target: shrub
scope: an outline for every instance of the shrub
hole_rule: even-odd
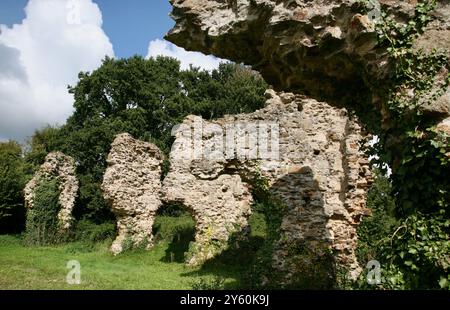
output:
[[[253,210],[253,211],[249,219],[249,223],[251,231],[250,234],[251,237],[258,237],[263,238],[267,237],[267,225],[265,217],[263,213],[256,210]]]
[[[215,276],[214,278],[210,279],[204,278],[200,278],[192,283],[192,289],[195,290],[224,290],[225,288],[225,279],[222,277]]]
[[[195,221],[188,213],[184,213],[184,214],[178,217],[166,216],[157,216],[154,223],[153,228],[154,235],[156,241],[161,240],[170,241],[175,238],[179,239],[183,236],[188,235],[193,236],[195,229]]]
[[[374,183],[368,193],[367,202],[367,208],[371,211],[371,215],[363,219],[362,223],[358,228],[358,243],[357,254],[358,260],[361,266],[365,266],[369,261],[379,259],[378,254],[380,243],[385,237],[389,235],[393,228],[397,225],[397,221],[394,215],[395,211],[395,203],[391,184],[387,178],[375,171],[375,178]]]
[[[116,232],[116,228],[114,223],[110,222],[100,224],[96,224],[88,220],[80,220],[75,227],[75,231],[74,236],[77,241],[81,241],[86,242],[92,244],[104,241],[108,239],[114,238]]]

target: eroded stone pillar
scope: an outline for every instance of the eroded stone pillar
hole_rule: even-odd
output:
[[[60,232],[67,232],[71,227],[73,220],[72,212],[78,192],[79,183],[76,177],[75,166],[75,162],[73,158],[60,152],[52,152],[47,155],[44,162],[31,180],[27,184],[24,190],[25,198],[25,205],[28,209],[32,209],[34,206],[35,190],[43,181],[50,181],[56,179],[57,181],[60,193],[59,200],[60,210],[58,214],[58,220]]]
[[[161,205],[160,195],[161,183],[161,167],[164,157],[163,153],[153,144],[134,139],[128,134],[119,134],[112,144],[107,160],[108,166],[105,173],[102,186],[104,196],[117,218],[117,224],[118,234],[111,247],[111,251],[115,254],[120,253],[126,247],[145,245],[149,247],[152,243],[152,227],[157,210]]]

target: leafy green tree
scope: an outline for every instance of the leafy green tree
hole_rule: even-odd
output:
[[[262,107],[263,100],[262,96],[264,91],[267,87],[266,83],[262,80],[259,74],[245,67],[234,64],[221,64],[218,70],[214,70],[210,75],[208,72],[192,68],[184,73],[183,85],[191,102],[189,112],[193,114],[200,115],[206,119],[211,119],[220,117],[226,114],[232,114],[252,112]]]
[[[44,161],[47,154],[53,150],[57,149],[61,144],[61,137],[59,128],[50,126],[48,126],[41,129],[35,131],[33,135],[29,140],[27,146],[28,150],[26,150],[25,160],[29,164],[28,168],[30,173],[41,165]]]
[[[22,150],[20,144],[10,141],[12,142],[0,143],[0,233],[20,232],[23,228],[25,210],[24,212],[23,188],[26,180],[24,170],[24,162],[22,156]]]
[[[385,237],[390,235],[391,231],[395,228],[398,223],[395,217],[395,210],[396,206],[391,183],[388,178],[377,171],[375,171],[375,178],[374,183],[370,189],[368,194],[366,206],[370,211],[370,215],[364,218],[361,224],[358,228],[358,247],[357,249],[358,259],[361,265],[364,266],[371,260],[380,260],[379,254],[381,242]]]

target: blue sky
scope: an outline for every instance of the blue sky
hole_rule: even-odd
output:
[[[128,57],[135,54],[146,55],[149,41],[159,38],[162,38],[170,30],[174,23],[169,16],[171,10],[171,6],[167,0],[95,0],[102,10],[103,16],[103,28],[110,38],[115,48],[115,52],[118,57]]]
[[[173,20],[168,16],[171,10],[171,6],[168,0],[94,0],[99,6],[102,12],[103,20],[103,29],[109,37],[114,47],[116,57],[129,57],[135,54],[143,55],[147,55],[149,42],[158,38],[162,39],[163,37],[174,24]],[[20,23],[25,17],[24,8],[29,0],[0,0],[0,24],[4,24],[11,26],[15,23]]]
[[[208,70],[216,68],[222,60],[199,53],[188,52],[164,40],[164,36],[174,24],[169,15],[171,8],[168,0],[0,0],[0,141],[12,139],[23,141],[32,135],[34,131],[47,125],[62,125],[73,112],[73,96],[67,93],[67,85],[76,85],[79,71],[92,71],[99,67],[105,56],[120,58],[125,58],[137,54],[147,58],[162,55],[177,58],[180,62],[182,70],[188,68],[190,64]]]

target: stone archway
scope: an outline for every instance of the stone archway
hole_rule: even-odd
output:
[[[230,236],[247,228],[251,209],[252,198],[248,184],[244,182],[238,174],[221,174],[219,170],[211,170],[202,162],[197,163],[172,161],[171,170],[163,182],[163,200],[167,202],[177,202],[183,204],[191,213],[196,223],[195,243],[189,251],[186,263],[192,266],[199,265],[221,253],[227,247]]]

